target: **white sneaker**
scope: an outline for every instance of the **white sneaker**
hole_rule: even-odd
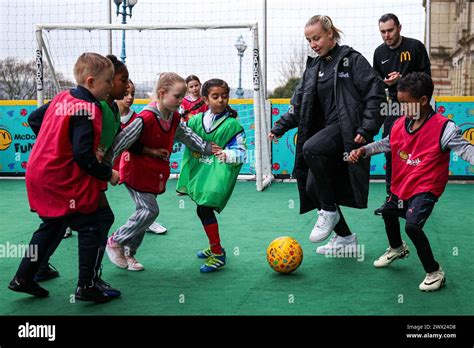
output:
[[[122,246],[118,243],[113,240],[113,235],[108,238],[106,247],[106,251],[109,258],[112,263],[121,268],[127,268],[128,266],[127,260],[125,259],[124,250]]]
[[[310,241],[315,243],[323,241],[329,236],[340,219],[340,215],[338,211],[333,212],[322,210],[318,211],[319,216],[317,221],[309,237]]]
[[[67,227],[64,235],[63,238],[68,238],[72,236],[72,229],[69,227]]]
[[[330,256],[344,255],[348,257],[357,257],[357,243],[358,243],[356,234],[352,234],[348,236],[344,237],[339,236],[335,234],[326,245],[321,246],[316,249],[316,253],[325,255]]]
[[[392,247],[387,248],[385,253],[377,259],[374,261],[373,265],[378,268],[382,267],[386,267],[392,262],[397,259],[401,259],[406,258],[409,256],[409,251],[407,246],[405,242],[403,240],[402,242],[402,246],[396,249],[390,248]]]
[[[419,289],[422,291],[434,291],[438,290],[445,285],[446,278],[445,277],[445,273],[440,266],[438,270],[434,272],[426,274],[426,276],[423,282],[419,285]]]
[[[167,232],[167,229],[163,226],[157,222],[154,222],[148,227],[147,232],[152,232],[156,234],[163,234]]]
[[[125,256],[126,262],[127,260],[128,267],[127,269],[131,271],[140,271],[144,270],[144,266],[140,263],[132,256]]]

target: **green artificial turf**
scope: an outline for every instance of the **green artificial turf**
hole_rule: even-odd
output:
[[[373,215],[373,210],[381,204],[385,195],[384,183],[372,183],[370,189],[369,208],[365,210],[342,208],[348,224],[358,237],[363,253],[361,258],[329,258],[315,253],[316,246],[307,239],[316,219],[316,211],[300,216],[296,184],[275,183],[264,192],[256,192],[254,182],[238,182],[228,206],[218,217],[222,243],[227,252],[227,264],[225,268],[212,274],[201,274],[198,270],[203,261],[196,258],[196,251],[207,246],[207,239],[195,211],[195,204],[187,197],[177,196],[174,190],[177,181],[170,180],[165,195],[158,196],[160,215],[158,221],[170,230],[164,236],[147,233],[136,257],[145,267],[144,272],[133,272],[117,268],[104,256],[103,278],[122,291],[122,298],[102,305],[72,301],[77,277],[77,233],[63,241],[50,261],[60,271],[61,277],[42,283],[50,292],[49,298],[39,299],[7,290],[7,286],[20,262],[19,258],[0,258],[0,315],[470,315],[474,314],[472,295],[474,291],[472,253],[474,216],[472,212],[473,185],[449,184],[424,228],[436,258],[445,270],[447,279],[446,287],[437,292],[423,293],[417,289],[425,274],[413,245],[403,231],[402,235],[411,250],[410,258],[397,261],[386,269],[375,269],[371,262],[383,253],[388,245],[382,219]],[[1,180],[0,185],[0,245],[27,243],[41,220],[29,211],[24,180]],[[297,238],[304,251],[304,261],[295,273],[288,275],[277,274],[267,265],[266,248],[273,239],[285,235]],[[116,218],[111,233],[124,223],[135,207],[125,188],[120,186],[109,189],[107,194]]]

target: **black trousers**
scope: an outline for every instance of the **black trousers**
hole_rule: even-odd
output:
[[[303,147],[303,154],[306,162],[310,170],[314,177],[314,183],[317,195],[322,209],[328,211],[336,211],[335,181],[334,183],[336,162],[342,160],[344,150],[340,126],[337,124],[325,127],[306,141]]]
[[[390,246],[395,249],[402,245],[399,217],[406,219],[405,231],[415,246],[419,257],[426,273],[430,273],[439,269],[439,265],[435,259],[428,239],[423,230],[423,226],[431,214],[435,204],[438,198],[432,192],[418,194],[406,201],[399,200],[395,195],[391,195],[382,212],[382,216],[384,220],[386,231]]]
[[[33,280],[35,274],[46,257],[50,256],[48,253],[52,245],[59,244],[65,232],[66,227],[69,226],[78,232],[79,252],[79,275],[78,286],[93,286],[100,252],[99,223],[99,215],[97,211],[91,214],[74,214],[58,218],[42,218],[42,222],[37,230],[33,235],[29,247],[36,251],[33,260],[32,255],[28,255],[23,258],[15,275],[23,281],[29,282]]]
[[[106,245],[109,231],[114,222],[114,215],[108,203],[105,193],[101,193],[99,208],[97,211],[97,215],[99,246],[99,252],[95,266],[94,271],[94,282],[99,277],[100,269],[105,252]],[[48,250],[39,268],[41,270],[47,270],[49,265],[49,260],[61,242],[63,238],[64,232],[59,238],[55,239],[48,249]],[[72,226],[68,226],[74,230],[76,230]]]
[[[351,234],[350,230],[339,207],[336,204],[335,187],[338,183],[334,182],[336,162],[342,160],[344,151],[341,131],[339,125],[337,124],[328,126],[317,133],[307,140],[303,147],[303,154],[306,162],[310,169],[306,185],[306,191],[309,197],[318,199],[323,210],[330,211],[338,210],[341,217],[334,230],[339,236],[347,236]]]

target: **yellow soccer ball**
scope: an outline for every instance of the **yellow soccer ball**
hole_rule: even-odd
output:
[[[284,236],[285,237],[280,237],[272,241],[269,245],[267,249],[267,260],[271,268],[275,271],[279,273],[290,273],[294,271],[299,267],[302,262],[303,258],[303,251],[299,243],[294,239],[290,237]]]

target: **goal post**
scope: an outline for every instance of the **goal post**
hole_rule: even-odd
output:
[[[237,76],[242,77],[247,97],[253,100],[251,110],[244,110],[245,120],[239,115],[245,128],[254,130],[254,142],[249,139],[249,151],[248,160],[254,162],[247,165],[251,168],[248,178],[255,178],[257,191],[261,191],[272,183],[270,143],[267,138],[271,117],[265,98],[266,93],[263,82],[257,23],[231,23],[215,25],[192,24],[178,25],[83,24],[82,24],[36,24],[35,33],[37,45],[36,54],[36,78],[38,106],[43,105],[45,100],[67,88],[64,81],[72,81],[73,62],[83,52],[96,52],[104,55],[108,54],[108,34],[115,35],[117,48],[120,44],[121,31],[127,31],[127,51],[131,53],[126,62],[130,72],[130,77],[134,82],[138,92],[143,93],[137,98],[146,98],[145,94],[151,92],[152,86],[151,80],[156,80],[157,71],[174,71],[184,77],[190,74],[196,74],[204,81],[210,78],[218,77],[228,82],[232,90],[236,90]],[[236,54],[232,39],[242,32],[247,39],[247,43],[251,43],[251,52],[244,57],[244,69],[235,63]],[[45,80],[46,71],[49,75],[47,86]],[[147,77],[142,79],[139,75],[146,73]]]

